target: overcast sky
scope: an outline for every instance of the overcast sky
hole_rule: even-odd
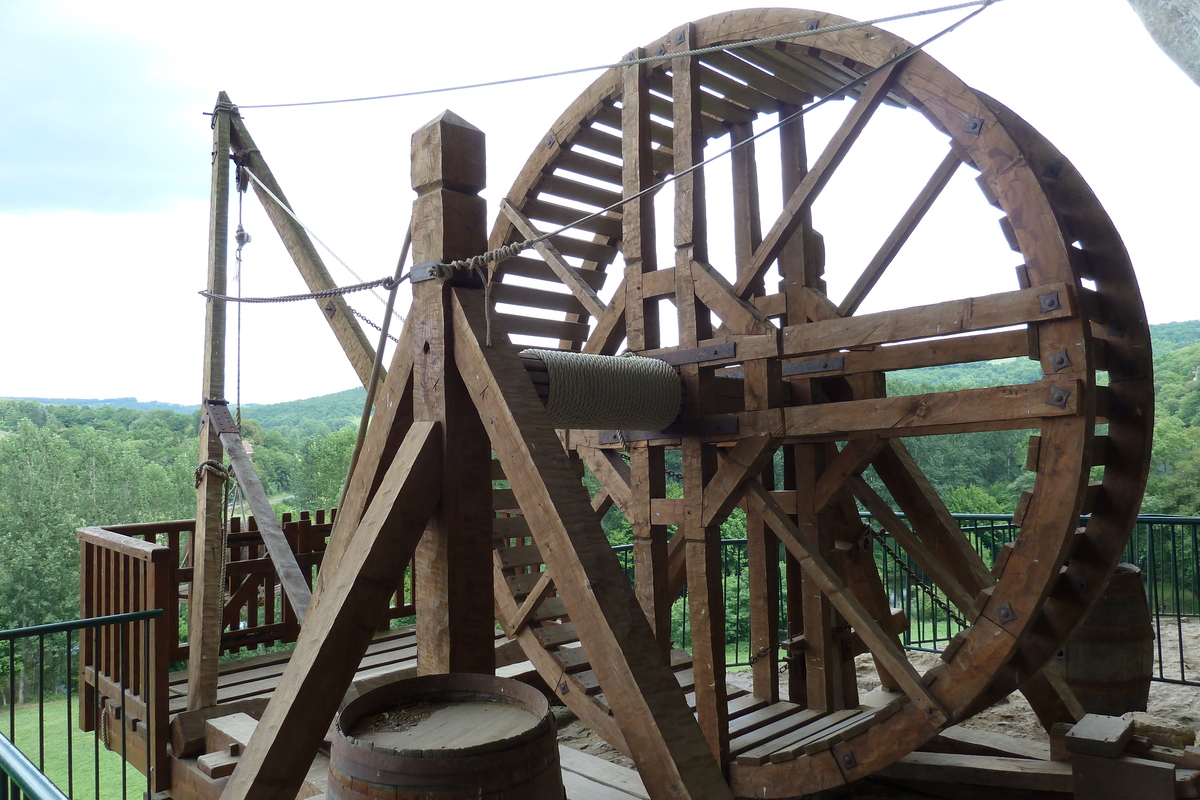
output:
[[[730,9],[729,0],[682,3],[618,0],[601,3],[305,3],[301,2],[111,3],[0,0],[0,264],[5,300],[0,316],[0,396],[120,397],[194,404],[200,395],[206,252],[211,108],[220,89],[242,106],[396,92],[608,63],[685,21]],[[1132,255],[1151,323],[1197,318],[1200,277],[1193,234],[1200,216],[1200,167],[1193,148],[1200,117],[1200,91],[1156,47],[1124,0],[1003,0],[929,51],[970,84],[1009,105],[1045,134],[1079,167],[1115,221]],[[412,199],[408,178],[409,136],[446,107],[488,134],[488,197],[491,212],[546,129],[598,72],[505,87],[416,98],[297,109],[245,109],[245,121],[300,217],[365,280],[392,273]],[[278,402],[351,388],[357,381],[315,307],[307,303],[244,309],[241,393],[244,402]],[[852,242],[839,251],[833,239],[880,239],[895,221],[889,215],[867,236],[872,220],[861,204],[886,191],[862,176],[831,192],[814,220],[830,242],[831,262],[858,258]],[[245,250],[243,292],[273,296],[305,289],[253,197],[247,198],[245,224],[255,240]],[[906,0],[826,0],[823,10],[860,20],[934,5]],[[967,241],[939,235],[934,224],[924,258],[972,266],[992,263]],[[884,124],[876,152],[896,170],[927,176],[924,152],[897,147]],[[964,11],[884,26],[917,42]],[[1015,288],[1009,263],[999,289],[983,277],[977,285],[944,287],[951,297]],[[359,294],[354,305],[378,321],[381,304]],[[881,294],[895,297],[924,282],[919,275]],[[228,395],[236,399],[235,353],[230,349]],[[356,281],[327,256],[336,282]],[[938,296],[926,286],[913,303]],[[901,207],[913,196],[907,189],[896,198]],[[994,213],[984,221],[995,240]],[[965,237],[967,223],[950,222]]]

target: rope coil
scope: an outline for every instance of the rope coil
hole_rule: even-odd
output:
[[[681,404],[680,382],[675,369],[662,360],[631,355],[605,356],[557,350],[525,349],[519,355],[538,358],[546,365],[549,378],[549,393],[545,409],[551,421],[558,429],[579,429],[660,430],[666,428],[678,417]]]

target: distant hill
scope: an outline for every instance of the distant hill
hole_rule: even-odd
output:
[[[365,389],[360,386],[340,392],[322,396],[274,404],[256,406],[249,410],[243,405],[243,416],[252,418],[266,429],[295,429],[304,423],[321,422],[328,426],[330,430],[335,431],[348,425],[357,425],[360,420],[365,397]]]
[[[1192,345],[1200,342],[1200,319],[1191,321],[1164,323],[1150,326],[1150,332],[1153,352],[1157,357],[1171,351]]]
[[[21,397],[7,397],[2,399],[25,400],[31,401],[46,405],[62,405],[98,408],[103,407],[123,408],[137,410],[166,410],[184,414],[189,414],[199,409],[199,404],[193,405],[185,405],[169,403],[158,401],[140,401],[134,397],[99,399],[57,398]]]

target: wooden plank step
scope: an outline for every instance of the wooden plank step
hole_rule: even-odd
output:
[[[506,569],[539,566],[545,564],[537,545],[531,544],[511,547],[499,547],[495,549],[500,559],[502,567]]]
[[[561,279],[547,263],[539,258],[527,256],[517,256],[502,263],[500,269],[502,275],[511,275],[549,282],[561,285]],[[607,279],[607,274],[596,270],[576,269],[577,276],[593,289],[599,291]],[[581,216],[587,212],[579,211]]]
[[[568,772],[614,790],[620,794],[616,796],[617,800],[629,800],[634,797],[640,800],[649,800],[649,796],[641,779],[635,770],[629,769],[560,744],[559,749],[560,763],[565,777]],[[575,800],[575,796],[568,791],[568,798]]]
[[[579,641],[572,623],[562,623],[543,625],[532,629],[545,647],[559,646]]]
[[[558,197],[593,206],[598,210],[618,203],[621,199],[620,193],[572,180],[561,176],[551,174],[542,176],[538,189],[538,194],[545,193]]]
[[[794,739],[786,745],[777,747],[770,755],[770,762],[775,763],[790,761],[805,753],[811,745],[816,751],[828,748],[836,735],[841,731],[864,721],[863,717],[870,714],[871,710],[853,709],[846,709],[831,713],[817,724],[819,729],[808,735],[799,736],[801,730],[792,735]]]
[[[586,216],[582,211],[539,199],[528,199],[520,210],[528,219],[558,226],[572,224]],[[599,216],[579,224],[576,229],[611,238],[620,238],[622,234],[621,220],[615,217]],[[610,137],[617,143],[617,156],[620,152],[620,138]],[[622,184],[618,179],[617,184]]]
[[[737,720],[730,720],[729,730],[730,736],[734,737],[757,729],[801,709],[799,705],[784,701],[776,702],[750,713],[741,715]]]
[[[578,343],[585,342],[590,331],[589,324],[522,316],[514,314],[497,313],[496,316],[502,318],[509,334],[568,341]],[[588,272],[592,270],[580,270],[580,272]]]
[[[572,294],[532,288],[509,283],[494,283],[491,290],[492,300],[497,303],[564,313],[585,313],[587,308]]]
[[[799,743],[812,739],[823,731],[854,714],[858,710],[844,710],[831,712],[814,719],[800,728],[757,746],[738,755],[736,760],[739,765],[761,765],[771,760],[771,754],[783,748],[792,747]]]
[[[735,757],[739,754],[794,731],[820,717],[823,712],[795,707],[786,713],[776,716],[772,721],[751,727],[739,735],[733,737],[731,730],[730,754]]]

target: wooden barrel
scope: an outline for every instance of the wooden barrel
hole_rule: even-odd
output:
[[[327,796],[333,800],[564,800],[564,790],[559,763],[555,720],[545,697],[537,690],[516,681],[477,674],[450,674],[418,677],[382,686],[357,697],[339,715],[332,749]]]
[[[1101,597],[1089,613],[1083,624],[1068,641],[1055,660],[1057,666],[1087,712],[1107,715],[1146,710],[1153,667],[1153,626],[1145,591],[1143,575],[1139,567],[1120,563]]]

